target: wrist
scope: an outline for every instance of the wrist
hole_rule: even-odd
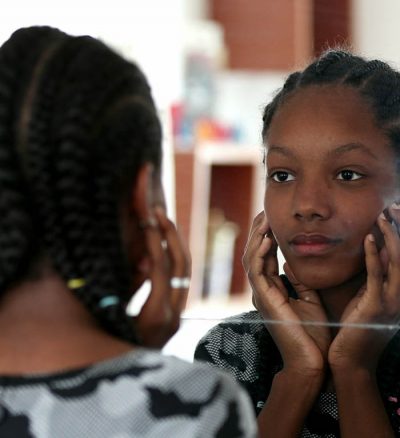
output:
[[[375,367],[371,366],[367,367],[359,364],[342,364],[339,366],[329,368],[331,369],[332,376],[335,382],[341,382],[350,383],[356,385],[360,384],[364,382],[372,382],[376,380],[376,371]]]
[[[329,361],[329,367],[333,375],[344,376],[349,374],[368,375],[366,374],[375,375],[377,366],[377,361],[373,360],[365,361],[357,361],[350,359],[342,359],[338,361]]]
[[[326,368],[310,368],[296,367],[296,368],[285,366],[280,372],[276,374],[274,382],[276,378],[280,385],[286,385],[292,387],[309,387],[310,389],[315,388],[319,390],[323,383],[325,378],[326,372]]]
[[[280,373],[300,380],[300,381],[304,380],[306,381],[311,380],[317,381],[320,379],[324,379],[326,374],[327,368],[327,363],[321,360],[320,362],[311,364],[304,363],[302,360],[301,363],[293,363],[289,361],[285,362],[283,368]]]
[[[307,415],[314,404],[317,398],[321,388],[323,380],[318,372],[306,375],[302,374],[300,370],[284,369],[275,375],[269,395],[263,408],[257,418],[259,432],[259,436],[278,437],[291,437],[298,436],[302,429]]]

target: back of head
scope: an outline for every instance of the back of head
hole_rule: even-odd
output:
[[[126,294],[129,290],[129,267],[121,243],[119,210],[135,181],[136,172],[143,163],[150,162],[157,169],[161,164],[161,130],[147,81],[138,67],[128,62],[97,40],[90,37],[73,37],[50,27],[34,27],[17,30],[0,50],[0,292],[31,275],[33,265],[46,258],[67,283],[70,279],[85,279],[73,291],[88,309],[109,332],[129,341],[135,341],[134,329],[125,313],[125,305],[122,301],[103,308],[99,305],[103,297],[112,294]]]
[[[323,86],[336,85],[350,87],[359,92],[373,111],[377,124],[388,134],[388,143],[392,145],[396,153],[400,155],[400,74],[386,63],[379,60],[368,60],[344,50],[328,50],[315,60],[302,71],[292,73],[287,79],[283,87],[276,95],[271,103],[267,105],[264,111],[262,137],[265,142],[270,125],[278,108],[295,92],[309,86]]]

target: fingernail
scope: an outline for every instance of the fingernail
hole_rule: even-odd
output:
[[[383,211],[381,214],[380,212],[379,218],[383,220],[387,221],[387,219],[384,214]]]
[[[374,242],[375,240],[374,236],[372,234],[368,234],[367,237],[367,238],[370,242]]]

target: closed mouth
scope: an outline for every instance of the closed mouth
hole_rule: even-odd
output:
[[[290,246],[297,255],[302,256],[310,256],[321,255],[330,251],[340,243],[342,239],[336,238],[332,238],[328,236],[317,234],[301,234],[296,236],[289,242]]]

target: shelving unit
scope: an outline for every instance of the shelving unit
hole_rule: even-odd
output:
[[[192,250],[192,277],[190,298],[193,300],[200,299],[203,289],[207,236],[208,214],[211,207],[220,207],[228,219],[238,224],[241,231],[235,246],[231,293],[237,294],[248,289],[241,264],[241,258],[252,219],[262,208],[262,202],[264,187],[264,182],[261,150],[257,147],[240,145],[229,143],[209,143],[199,144],[194,153],[193,162],[193,183],[190,228],[190,246]]]

